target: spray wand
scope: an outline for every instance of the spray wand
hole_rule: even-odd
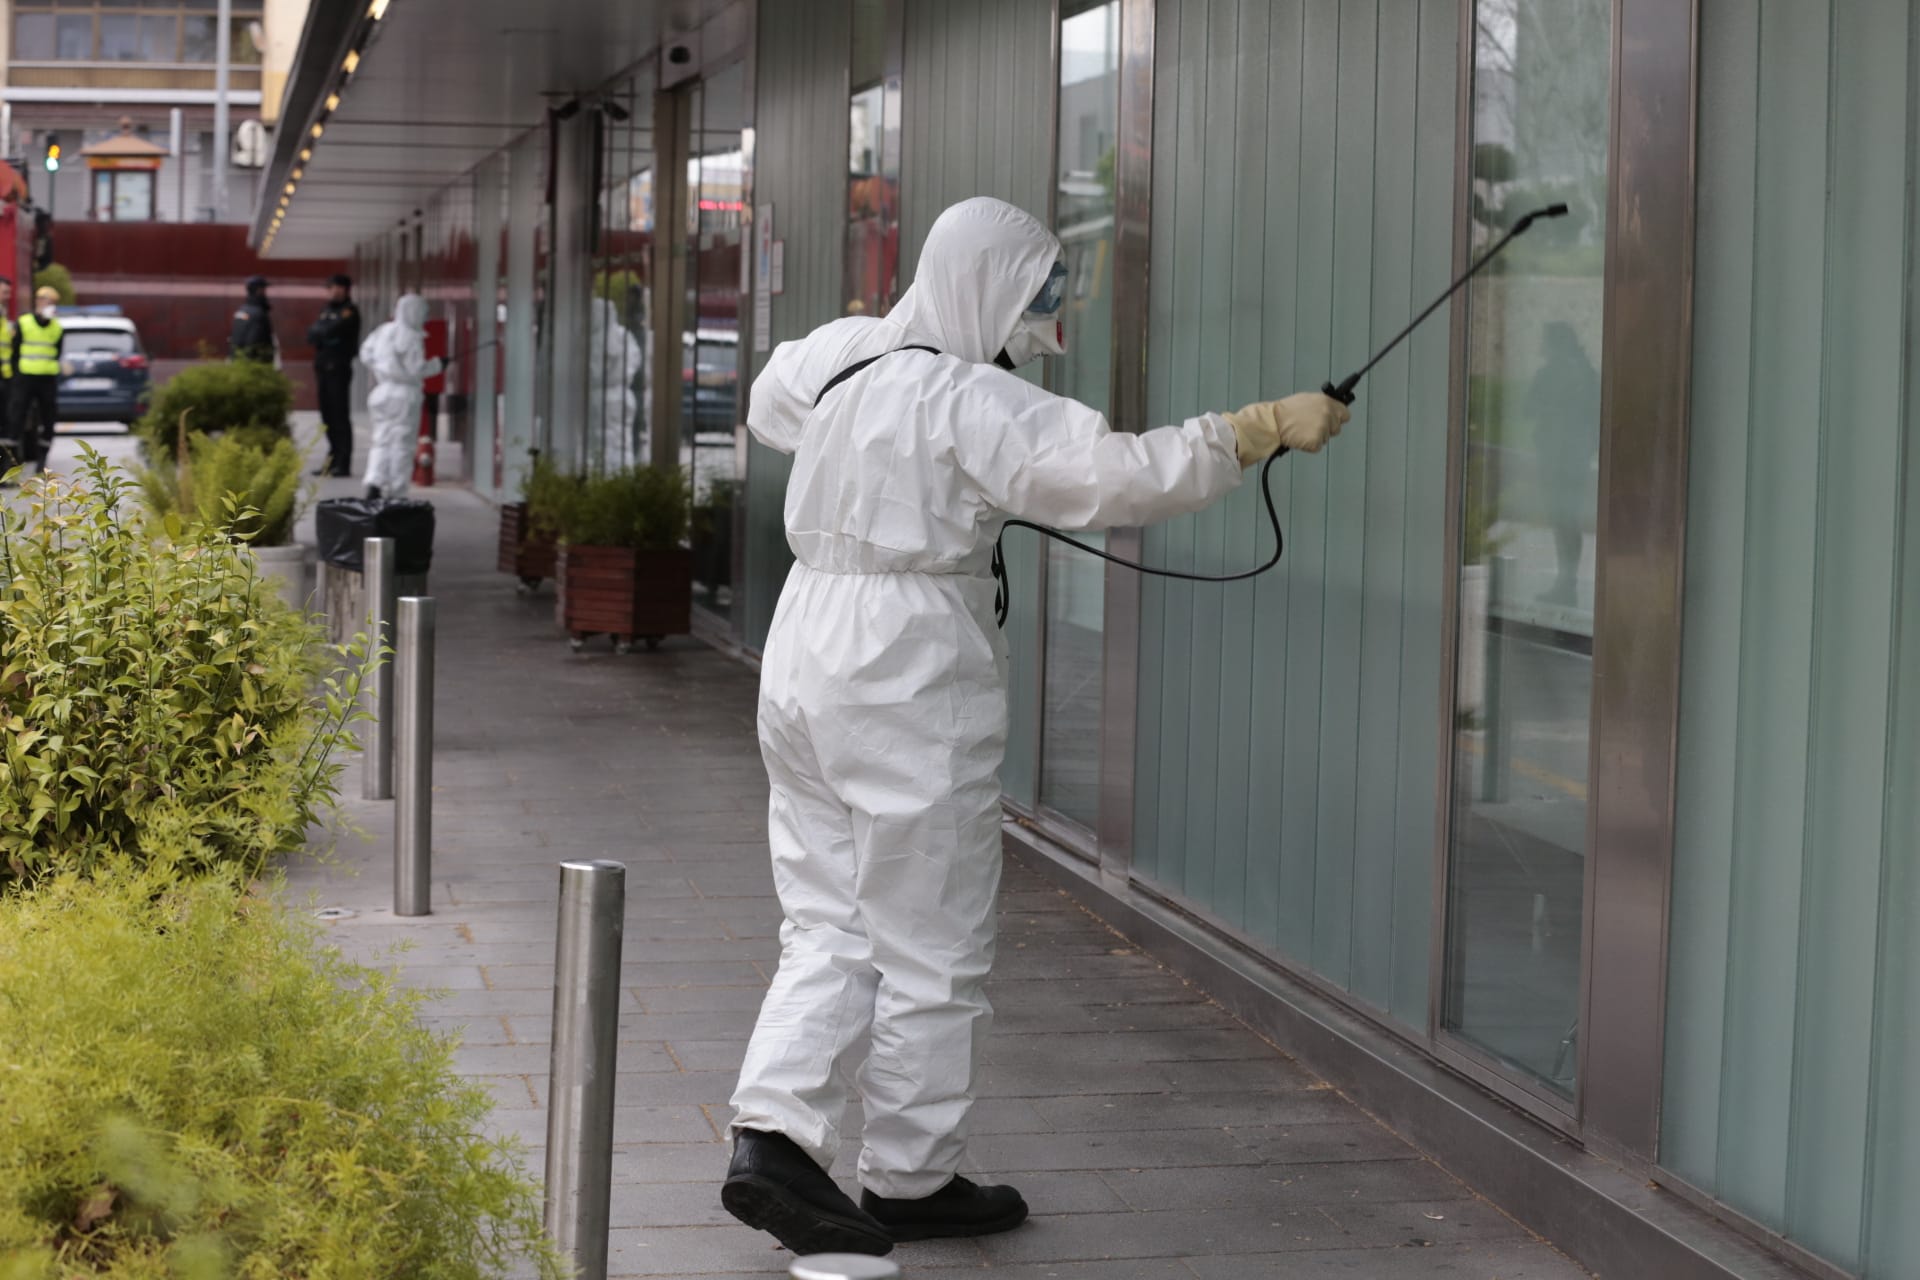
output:
[[[1355,389],[1364,376],[1413,333],[1418,327],[1537,220],[1564,216],[1570,211],[1566,203],[1554,203],[1523,215],[1512,228],[1480,256],[1436,298],[1362,366],[1339,383],[1324,383],[1321,392],[1347,406],[1356,400]],[[1150,566],[1125,559],[1048,527],[1017,519],[1008,520],[1005,526],[1030,529],[1106,561],[1148,575],[1194,582],[1225,583],[1247,580],[1266,572],[1279,562],[1284,550],[1284,537],[1269,484],[1271,468],[1288,451],[1283,447],[1264,462],[1261,475],[1262,496],[1276,542],[1271,558],[1256,568],[1227,575],[1207,575]],[[995,608],[998,621],[1003,627],[1010,607],[1010,586],[1000,540],[996,540],[992,557],[992,571],[997,583]]]

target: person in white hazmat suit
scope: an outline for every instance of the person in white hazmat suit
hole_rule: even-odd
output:
[[[1138,434],[1113,433],[1102,413],[1018,379],[1008,369],[1066,349],[1059,315],[1065,281],[1060,242],[1035,218],[999,200],[975,198],[948,208],[930,229],[914,283],[886,318],[844,317],[776,350],[753,386],[748,426],[762,443],[793,456],[784,520],[794,557],[764,652],[757,728],[770,781],[769,843],[784,919],[780,965],[764,1002],[733,1099],[735,1147],[721,1199],[730,1213],[797,1252],[887,1253],[896,1241],[1003,1232],[1024,1222],[1028,1206],[1013,1187],[978,1186],[959,1175],[978,1057],[992,1014],[983,990],[993,956],[995,899],[1001,871],[1001,764],[1007,737],[1006,650],[995,623],[990,554],[1004,520],[1014,516],[1076,531],[1148,524],[1203,508],[1239,486],[1243,470],[1283,447],[1317,452],[1348,418],[1340,403],[1313,392]],[[858,1088],[865,1115],[857,1206],[828,1176],[851,1083]]]
[[[637,403],[632,384],[643,355],[639,344],[620,319],[618,308],[606,298],[594,297],[591,315],[590,335],[589,382],[600,425],[600,464],[607,470],[623,469],[634,464],[633,443]]]
[[[441,372],[442,361],[426,357],[424,327],[428,309],[425,299],[409,292],[396,300],[392,319],[378,326],[362,343],[359,356],[376,383],[367,400],[372,426],[372,441],[364,477],[369,498],[406,496],[410,483],[424,397],[423,382]]]

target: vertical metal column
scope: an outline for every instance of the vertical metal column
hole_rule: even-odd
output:
[[[604,1280],[607,1273],[620,965],[624,916],[624,864],[604,859],[561,863],[548,1106],[545,1224],[556,1244],[573,1262],[580,1280]]]
[[[228,207],[228,166],[231,141],[229,126],[229,88],[230,84],[232,7],[231,0],[218,0],[217,10],[215,98],[211,204],[213,208],[213,222],[226,221]]]
[[[396,794],[394,841],[394,913],[399,916],[430,915],[432,840],[432,787],[435,603],[432,597],[405,597],[398,600],[395,689],[397,706],[395,778]]]
[[[395,575],[395,543],[392,538],[378,537],[363,540],[363,592],[369,641],[381,656],[373,668],[368,710],[373,718],[364,747],[362,797],[367,800],[384,800],[393,798],[393,673],[392,654],[383,652],[392,648],[394,619],[397,606],[397,587]]]

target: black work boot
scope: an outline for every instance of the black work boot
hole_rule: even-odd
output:
[[[723,1207],[746,1225],[769,1233],[796,1255],[839,1253],[886,1255],[894,1245],[886,1229],[852,1201],[817,1163],[786,1135],[743,1129],[736,1136],[734,1151],[721,1195]]]
[[[979,1186],[958,1175],[931,1196],[918,1199],[888,1199],[865,1189],[860,1206],[889,1231],[894,1240],[902,1242],[937,1238],[987,1235],[1011,1230],[1025,1222],[1029,1209],[1019,1192],[1008,1185]]]

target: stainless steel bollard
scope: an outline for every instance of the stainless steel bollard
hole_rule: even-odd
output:
[[[832,1254],[799,1258],[790,1263],[789,1274],[790,1280],[897,1280],[901,1273],[897,1265],[885,1258],[864,1255]]]
[[[430,915],[432,843],[433,720],[435,628],[435,603],[433,597],[403,597],[398,601],[395,654],[395,744],[394,913],[399,916]]]
[[[592,860],[561,863],[548,1104],[545,1218],[547,1231],[576,1267],[579,1280],[604,1280],[607,1274],[618,1013],[624,905],[625,865],[616,861]]]
[[[393,798],[393,723],[394,679],[392,656],[379,660],[372,673],[368,710],[372,717],[363,751],[363,800],[384,800]],[[369,642],[378,650],[393,646],[396,606],[396,546],[393,538],[380,537],[364,539],[362,585]]]
[[[1502,607],[1516,578],[1514,556],[1497,555],[1491,560],[1488,593],[1488,622],[1485,634],[1485,694],[1484,699],[1485,739],[1480,796],[1481,802],[1490,804],[1505,803],[1509,798],[1512,761],[1512,700],[1505,681],[1512,672],[1511,641],[1503,621],[1496,630],[1494,611]]]

